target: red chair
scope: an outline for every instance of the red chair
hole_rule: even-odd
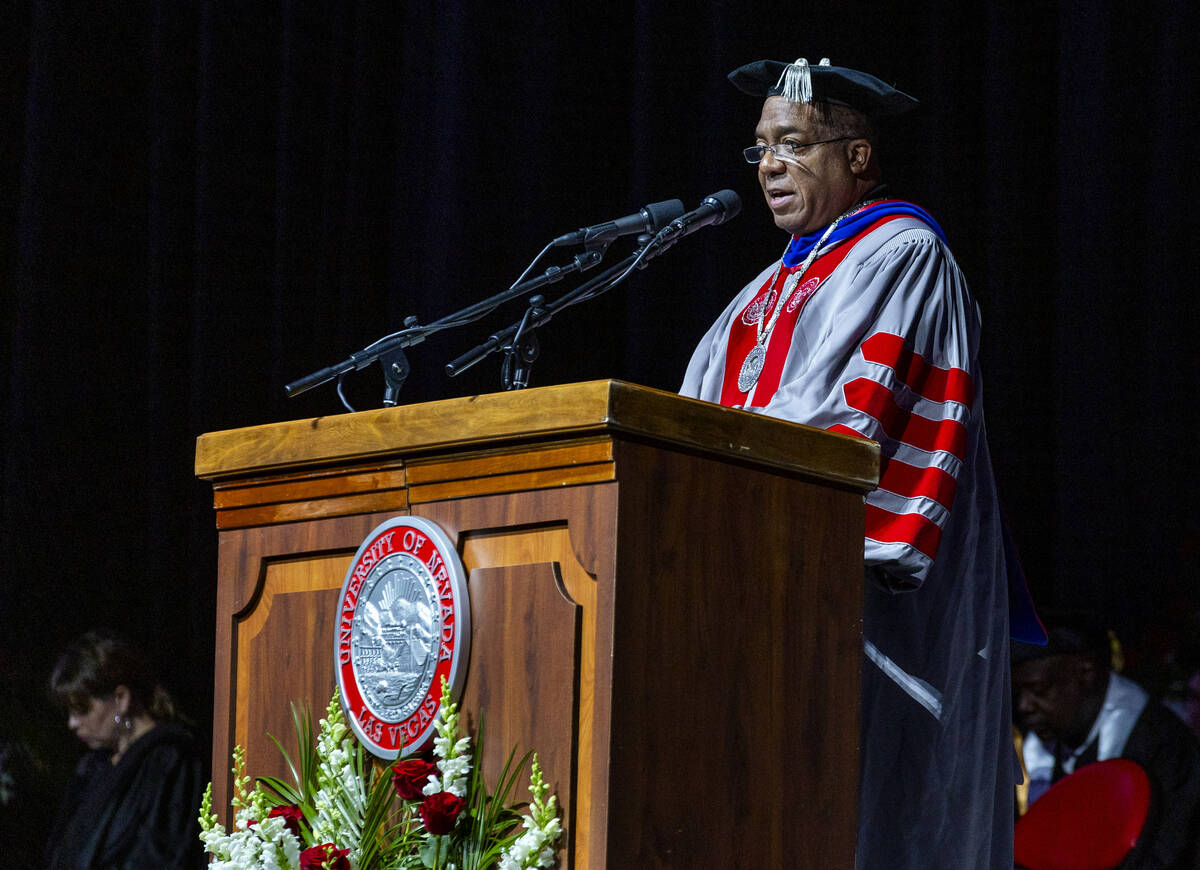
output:
[[[1026,870],[1113,870],[1136,845],[1149,811],[1150,787],[1146,773],[1137,763],[1123,759],[1113,759],[1088,765],[1055,783],[1015,824],[1015,864]]]

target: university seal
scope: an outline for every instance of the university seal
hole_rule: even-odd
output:
[[[469,657],[470,620],[465,571],[450,539],[433,521],[412,516],[390,519],[373,530],[361,544],[348,571],[339,596],[334,643],[337,680],[347,718],[359,740],[376,756],[387,760],[431,746],[443,676],[457,697]]]

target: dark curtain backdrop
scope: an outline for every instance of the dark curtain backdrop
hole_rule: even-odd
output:
[[[922,110],[884,131],[885,167],[897,193],[917,199],[941,221],[984,312],[986,405],[997,478],[1034,593],[1043,605],[1088,605],[1106,614],[1146,669],[1181,643],[1198,604],[1197,433],[1198,312],[1188,209],[1198,198],[1190,118],[1198,99],[1195,3],[937,1],[850,9],[843,4],[339,2],[34,2],[0,7],[0,215],[7,388],[2,393],[3,738],[25,741],[28,766],[46,773],[25,787],[25,813],[37,820],[79,749],[40,693],[54,655],[71,636],[100,623],[134,634],[160,661],[166,678],[201,724],[210,716],[216,536],[208,487],[192,478],[194,437],[206,431],[341,412],[331,384],[289,401],[282,384],[343,358],[415,315],[425,323],[507,287],[550,237],[672,196],[694,207],[704,195],[729,186],[746,201],[742,217],[692,237],[607,296],[561,315],[543,332],[535,385],[614,377],[673,390],[693,346],[731,294],[781,251],[786,239],[773,225],[739,149],[750,143],[760,106],[725,83],[729,69],[756,58],[822,57],[870,70],[923,100]],[[498,389],[497,357],[451,381],[442,365],[521,313],[513,304],[476,326],[442,334],[415,349],[402,401],[417,402]],[[350,377],[346,390],[357,407],[379,406],[383,382],[375,367]]]

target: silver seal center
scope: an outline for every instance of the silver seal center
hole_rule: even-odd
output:
[[[384,558],[373,569],[364,583],[355,610],[354,631],[351,643],[351,662],[365,705],[380,720],[398,723],[414,713],[431,686],[439,649],[438,640],[441,629],[436,584],[424,563],[406,552]]]

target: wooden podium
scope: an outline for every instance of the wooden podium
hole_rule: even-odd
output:
[[[510,748],[536,749],[561,805],[565,830],[560,866],[576,868],[853,867],[855,832],[864,493],[877,483],[879,455],[875,444],[619,382],[603,381],[466,398],[206,434],[197,441],[196,474],[213,482],[219,547],[213,770],[226,772],[233,744],[245,745],[251,775],[285,772],[268,732],[286,740],[292,733],[288,701],[308,701],[318,714],[334,690],[334,609],[347,567],[367,532],[389,517],[409,513],[432,519],[454,540],[468,572],[473,638],[461,705],[469,729],[486,713],[485,770],[491,783]],[[215,806],[227,807],[231,776],[214,782]]]

